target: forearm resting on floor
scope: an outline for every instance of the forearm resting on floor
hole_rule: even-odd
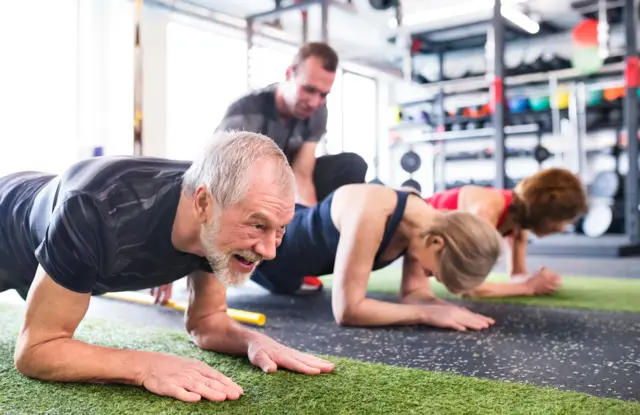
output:
[[[225,312],[208,318],[191,326],[187,322],[187,329],[192,339],[196,346],[203,350],[208,350],[231,355],[246,356],[248,348],[250,342],[263,335],[262,334],[249,329],[232,320]]]
[[[334,306],[334,318],[338,324],[346,326],[376,326],[399,325],[410,325],[424,323],[424,306],[413,304],[399,304],[365,298],[358,303],[346,307],[342,310],[336,310]]]
[[[112,383],[139,384],[146,369],[145,364],[153,359],[152,353],[146,352],[102,347],[89,344],[70,338],[58,338],[37,345],[22,347],[23,339],[19,339],[15,357],[15,365],[18,371],[29,377],[49,381],[99,383]]]
[[[523,296],[529,296],[534,294],[533,290],[526,282],[510,283],[495,283],[485,282],[473,291],[465,295],[465,297],[472,298],[510,297]]]

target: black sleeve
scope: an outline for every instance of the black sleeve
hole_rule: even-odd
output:
[[[72,291],[80,293],[87,293],[91,292],[97,277],[103,275],[108,275],[114,252],[114,236],[106,219],[97,202],[92,196],[83,194],[76,194],[71,196],[59,205],[52,214],[49,224],[42,241],[35,251],[36,258],[41,266],[55,282]]]
[[[199,271],[202,271],[208,273],[213,273],[212,267],[211,266],[207,259],[202,259],[202,260],[199,264]]]

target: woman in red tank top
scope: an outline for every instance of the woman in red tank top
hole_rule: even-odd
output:
[[[435,194],[425,200],[435,208],[445,210],[460,210],[474,213],[490,221],[508,241],[510,246],[510,267],[511,281],[507,283],[497,283],[485,282],[467,296],[471,297],[500,297],[547,294],[556,291],[562,281],[559,275],[544,267],[530,275],[526,268],[526,252],[529,231],[539,237],[561,232],[567,225],[572,223],[587,211],[587,198],[581,181],[576,175],[565,169],[551,168],[543,170],[520,182],[513,191],[475,186],[464,186]]]

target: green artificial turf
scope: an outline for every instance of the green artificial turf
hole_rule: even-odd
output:
[[[369,414],[525,414],[529,415],[572,414],[640,414],[640,403],[598,398],[584,394],[453,375],[331,358],[337,365],[336,373],[313,377],[282,371],[267,375],[247,363],[246,359],[234,358],[197,350],[182,333],[87,319],[81,325],[76,338],[99,345],[169,352],[202,360],[233,379],[244,388],[245,393],[238,401],[219,403],[208,402],[188,403],[154,395],[141,388],[121,385],[91,385],[44,382],[29,379],[16,372],[12,363],[13,344],[21,317],[21,307],[0,305],[0,413],[15,414],[45,413],[50,414],[197,414],[204,413],[267,414],[347,414],[352,413]],[[482,359],[481,352],[468,358]]]
[[[602,278],[571,276],[564,276],[562,287],[554,294],[542,296],[525,296],[519,297],[479,299],[473,301],[484,301],[533,305],[538,306],[559,307],[632,312],[640,312],[640,280],[613,278]],[[372,273],[368,288],[371,292],[381,292],[398,293],[401,279],[401,269],[396,267],[389,267]],[[458,296],[451,294],[440,284],[432,278],[432,291],[441,298],[455,298]],[[496,282],[505,282],[509,280],[505,274],[491,274],[487,281]],[[326,286],[330,288],[332,280],[331,276],[321,277]]]

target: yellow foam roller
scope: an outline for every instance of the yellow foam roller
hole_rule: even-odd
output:
[[[133,302],[141,304],[154,305],[154,296],[143,294],[138,292],[126,291],[124,292],[108,293],[101,295],[104,297],[129,302]],[[266,317],[264,314],[229,308],[227,310],[227,314],[236,321],[255,325],[262,326],[266,323]],[[169,300],[165,306],[173,309],[182,311],[186,310],[187,306],[186,302],[181,302]]]

